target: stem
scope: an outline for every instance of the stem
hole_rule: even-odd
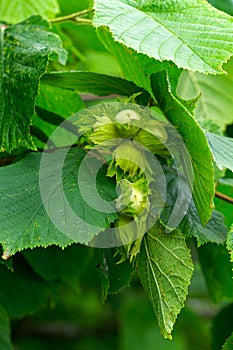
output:
[[[91,20],[87,19],[78,18],[86,14],[91,13],[94,11],[91,9],[87,9],[85,10],[71,14],[66,16],[58,17],[54,19],[51,19],[50,22],[51,24],[55,24],[68,21],[81,21],[81,20],[85,22],[86,23],[91,23]]]
[[[215,197],[216,197],[227,202],[231,204],[233,204],[233,198],[230,197],[217,191],[215,191]]]
[[[84,19],[80,18],[77,17],[74,22],[79,25],[92,25],[92,20],[83,18]]]

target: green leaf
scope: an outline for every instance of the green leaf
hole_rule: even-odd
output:
[[[42,83],[64,88],[64,89],[75,90],[85,93],[87,92],[95,94],[101,96],[107,96],[113,94],[117,94],[125,96],[130,96],[136,93],[141,92],[145,92],[144,89],[137,86],[132,82],[116,77],[92,72],[74,71],[68,72],[55,72],[48,74],[44,75],[42,79]]]
[[[0,306],[0,346],[1,350],[13,350],[13,347],[11,343],[10,336],[10,321],[8,316],[6,312],[2,306]]]
[[[230,75],[212,76],[198,73],[194,73],[190,71],[184,71],[181,76],[178,87],[178,93],[182,98],[186,99],[190,99],[199,96],[196,108],[194,112],[195,117],[199,120],[206,119],[210,119],[218,125],[224,130],[227,124],[231,124],[233,121],[233,111],[232,107],[233,101],[233,96],[231,92],[233,88],[233,80]]]
[[[124,77],[129,80],[133,82],[138,86],[141,87],[153,95],[151,88],[150,81],[150,74],[154,73],[167,67],[168,63],[162,63],[154,59],[142,54],[138,54],[136,51],[129,48],[115,41],[110,33],[105,26],[97,29],[98,37],[106,48],[115,56],[121,68]]]
[[[226,226],[224,222],[224,216],[220,213],[218,211],[214,210],[211,218],[208,222],[206,226],[203,226],[200,219],[195,206],[193,200],[191,200],[189,207],[178,227],[181,232],[185,235],[190,236],[194,236],[197,240],[198,246],[208,242],[219,243],[225,243],[228,231]],[[164,167],[164,172],[166,176],[167,184],[167,189],[166,206],[162,214],[161,218],[166,225],[168,224],[168,221],[171,214],[177,198],[179,193],[181,203],[185,203],[187,201],[188,193],[188,189],[184,179],[177,177],[177,173],[173,168],[169,167]],[[180,205],[180,211],[182,208]]]
[[[225,62],[233,55],[233,25],[232,18],[228,15],[211,7],[205,0],[178,0],[174,1],[166,0],[161,1],[144,0],[140,1],[128,0],[95,0],[94,3],[95,12],[94,23],[95,27],[108,26],[115,40],[135,50],[139,53],[143,53],[158,60],[170,60],[175,62],[178,67],[208,73],[217,73],[222,72],[221,66]]]
[[[165,71],[151,75],[152,88],[155,96],[164,114],[177,130],[181,134],[190,156],[193,168],[194,181],[193,188],[193,196],[196,207],[201,220],[202,224],[206,224],[210,218],[212,213],[212,201],[214,197],[214,172],[212,160],[212,157],[206,137],[204,133],[193,117],[183,104],[171,93],[167,76]]]
[[[211,218],[205,227],[201,224],[200,219],[196,210],[195,206],[193,202],[191,202],[190,206],[184,218],[179,226],[179,228],[183,234],[194,236],[197,240],[198,246],[202,245],[208,242],[216,243],[220,244],[226,242],[227,232],[227,228],[224,222],[224,216],[219,212],[214,210]]]
[[[4,266],[0,264],[0,279],[5,282],[0,285],[0,302],[3,306],[10,317],[21,317],[29,313],[31,313],[49,304],[49,297],[57,293],[58,287],[56,284],[49,284],[47,283],[37,275],[34,272],[26,261],[20,256],[14,257],[14,270],[13,272],[9,270]]]
[[[225,246],[208,243],[198,248],[198,254],[199,258],[205,278],[209,293],[213,301],[217,304],[224,300],[233,300],[233,288],[232,269],[232,265],[230,261],[229,255],[225,247]]]
[[[70,144],[70,133],[77,135],[78,130],[76,126],[68,120],[65,120],[64,118],[57,114],[44,109],[38,106],[35,106],[36,114],[33,119],[33,125],[29,128],[34,136],[45,143],[39,147],[43,149],[47,146],[49,148],[69,146]],[[49,138],[52,134],[56,136]],[[56,131],[55,135],[52,133]],[[35,140],[36,144],[39,143]]]
[[[143,241],[138,265],[140,280],[150,299],[162,334],[166,338],[171,338],[171,333],[177,317],[184,305],[193,270],[193,266],[189,249],[187,247],[183,235],[177,230],[172,232],[172,234],[165,234],[161,227],[155,227],[147,233]]]
[[[225,177],[226,178],[223,178],[219,180],[219,184],[228,186],[233,187],[233,178],[229,178]]]
[[[232,0],[208,0],[209,4],[210,3],[215,7],[222,11],[224,11],[229,14],[232,15],[233,15],[233,4]]]
[[[133,270],[133,268],[128,259],[118,265],[119,260],[119,256],[116,256],[116,251],[113,249],[105,249],[101,251],[101,260],[100,264],[102,275],[101,273],[102,287],[102,298],[104,302],[110,294],[115,294],[125,287],[127,287],[130,285],[131,277]]]
[[[30,134],[29,128],[34,111],[35,100],[38,93],[38,88],[39,80],[46,70],[49,58],[58,59],[61,63],[65,63],[66,57],[66,53],[61,47],[61,41],[57,36],[47,31],[49,28],[49,24],[39,16],[33,16],[27,20],[16,25],[8,27],[0,26],[0,49],[1,53],[0,64],[1,69],[0,82],[0,88],[1,92],[0,99],[0,151],[10,151],[16,148],[22,147],[35,149]]]
[[[154,315],[147,297],[135,288],[131,288],[130,293],[125,293],[121,295],[120,316],[119,322],[121,331],[120,336],[121,350],[150,350],[154,349],[165,350],[187,350],[186,343],[183,336],[183,330],[177,329],[175,330],[174,339],[170,343],[160,335],[159,327],[155,324]],[[189,327],[187,324],[187,317],[186,320],[186,334]],[[199,337],[201,337],[199,332]]]
[[[233,151],[232,153],[233,147],[233,139],[223,136],[217,135],[210,133],[206,133],[210,146],[214,159],[219,169],[222,170],[226,168],[231,169],[229,170],[233,171]]]
[[[57,0],[39,0],[35,1],[31,0],[14,0],[14,2],[10,2],[7,0],[0,0],[0,20],[9,23],[16,23],[21,21],[33,15],[40,15],[46,18],[51,18],[60,12],[59,6]]]
[[[76,91],[70,91],[64,88],[60,88],[55,86],[50,85],[40,84],[40,88],[39,95],[36,101],[36,105],[46,110],[57,114],[63,117],[63,118],[67,118],[78,112],[80,110],[85,108],[84,103],[81,98]],[[43,76],[41,81],[43,83]]]
[[[233,350],[233,332],[230,337],[227,339],[222,348],[222,350]]]
[[[98,211],[87,204],[80,192],[81,183],[77,184],[77,178],[80,165],[86,153],[80,149],[71,149],[66,157],[64,164],[61,164],[61,158],[64,154],[64,150],[60,150],[44,154],[43,170],[40,165],[41,159],[41,154],[30,154],[25,158],[17,163],[4,167],[0,168],[0,181],[1,185],[0,196],[0,211],[1,215],[0,226],[0,241],[3,246],[4,252],[3,256],[6,258],[18,251],[28,248],[33,248],[39,246],[46,246],[54,244],[64,247],[74,241],[87,244],[97,234],[109,226],[111,222],[115,220],[116,215],[105,212]],[[102,168],[98,173],[96,187],[106,201],[115,199],[115,182],[109,178],[107,182],[105,172]],[[96,181],[92,174],[93,170],[89,167],[88,171],[87,182]],[[61,228],[62,232],[57,229],[51,221],[51,216],[56,222],[57,226]],[[57,174],[62,171],[61,179],[57,179]],[[39,172],[43,173],[40,177],[41,188],[39,186]],[[43,192],[44,205],[43,205],[40,191]],[[45,210],[45,205],[50,214],[50,219]],[[69,210],[69,204],[72,209],[72,211]]]
[[[53,246],[45,249],[40,247],[32,250],[26,250],[22,253],[24,257],[36,273],[44,279],[49,282],[54,282],[58,280],[61,280],[71,284],[76,289],[79,285],[79,279],[84,276],[89,264],[93,264],[92,260],[95,255],[95,249],[88,247],[76,244],[72,244],[72,245],[62,250],[61,248]]]

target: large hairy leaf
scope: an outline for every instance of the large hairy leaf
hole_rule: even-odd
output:
[[[0,211],[1,215],[0,226],[0,242],[3,246],[4,252],[3,256],[6,258],[18,251],[28,248],[32,248],[38,246],[46,246],[54,244],[64,247],[74,241],[88,244],[92,238],[110,224],[115,218],[115,214],[104,213],[95,209],[88,205],[82,196],[78,185],[77,178],[80,165],[85,154],[84,150],[78,149],[71,149],[65,160],[63,168],[60,160],[63,155],[63,150],[59,150],[51,153],[44,154],[43,171],[40,166],[41,154],[30,154],[25,158],[17,163],[4,167],[0,168],[0,181],[1,185],[0,194]],[[112,200],[115,195],[115,183],[110,179],[106,180],[104,171],[99,171],[96,185],[99,191],[106,200]],[[87,181],[96,180],[92,175],[92,169],[88,169]],[[61,178],[57,179],[57,174],[63,170]],[[45,207],[51,216],[49,218],[46,212]],[[39,171],[40,173],[40,182],[41,186],[39,188]],[[56,221],[56,228],[51,220]],[[43,193],[43,202],[40,194]],[[70,205],[72,210],[68,210]],[[62,232],[57,228],[61,228]]]
[[[95,12],[94,23],[96,27],[105,26],[109,27],[115,40],[124,44],[134,49],[139,53],[143,53],[158,60],[171,60],[175,62],[178,67],[186,68],[195,71],[214,73],[222,72],[221,66],[233,53],[233,22],[230,16],[212,7],[204,0],[161,0],[157,1],[151,0],[95,0],[94,3]]]
[[[16,23],[25,19],[32,15],[38,14],[44,17],[49,18],[54,17],[59,11],[59,6],[57,0],[36,0],[38,1],[30,0],[15,0],[11,2],[7,0],[0,0],[0,20],[9,23]]]
[[[183,235],[177,230],[170,234],[165,234],[162,228],[157,226],[147,233],[143,241],[139,259],[139,264],[138,266],[140,279],[151,301],[161,332],[165,338],[171,338],[171,334],[175,321],[183,306],[186,298],[193,270],[193,266],[189,249],[187,247]]]
[[[57,58],[61,63],[65,63],[66,57],[66,52],[61,47],[61,40],[54,34],[48,32],[49,24],[39,16],[34,16],[18,24],[8,27],[0,26],[0,123],[0,151],[10,151],[18,147],[35,148],[30,135],[29,128],[34,111],[35,100],[38,93],[38,88],[39,80],[46,70],[49,58]]]
[[[225,129],[226,125],[233,123],[233,111],[232,107],[233,103],[233,96],[231,92],[233,88],[233,80],[231,75],[224,75],[212,76],[203,74],[196,72],[196,73],[189,71],[184,71],[181,76],[178,87],[178,93],[182,98],[186,99],[190,99],[199,96],[196,109],[195,108],[194,114],[197,119],[210,119],[213,121],[223,129]]]
[[[168,119],[174,126],[181,135],[189,153],[192,163],[194,179],[193,190],[193,196],[196,207],[201,220],[202,224],[206,224],[209,219],[210,219],[212,211],[212,201],[214,197],[214,173],[212,161],[212,157],[206,137],[204,133],[186,107],[172,94],[165,71],[163,71],[152,75],[151,82],[152,80],[152,88],[155,96],[163,112]]]

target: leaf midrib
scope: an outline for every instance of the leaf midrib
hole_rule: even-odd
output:
[[[164,327],[167,331],[167,328],[165,324],[165,318],[163,306],[162,302],[162,298],[158,284],[157,279],[154,273],[152,265],[151,266],[150,256],[147,245],[146,238],[144,241],[145,249],[147,257],[147,260],[156,285],[157,290],[159,297],[159,302],[162,318]],[[152,289],[150,279],[148,274],[148,280],[150,291],[151,297],[153,294],[153,287]],[[154,300],[152,297],[153,303],[154,305]]]
[[[196,55],[200,60],[206,64],[209,68],[214,69],[216,68],[211,67],[202,57],[198,55],[195,50],[188,45],[182,38],[178,37],[176,33],[175,33],[168,27],[163,23],[161,21],[160,22],[156,16],[156,18],[151,15],[150,12],[144,11],[131,5],[130,5],[123,3],[125,6],[130,8],[132,12],[132,7],[137,11],[141,12],[142,14],[146,15],[152,19],[152,20],[157,22],[161,27],[163,27],[174,36],[183,44],[187,47],[188,47],[190,51]],[[174,12],[165,11],[161,11],[157,13],[169,13],[173,14]],[[128,28],[123,32],[123,33],[128,30]],[[153,14],[156,14],[156,12],[153,12]],[[114,17],[114,21],[115,19],[117,17]],[[119,36],[122,37],[122,34]],[[136,25],[135,23],[134,25]],[[160,60],[162,60],[161,58]]]
[[[178,37],[176,33],[175,33],[168,27],[163,23],[160,22],[156,16],[156,20],[162,27],[164,27],[165,28],[180,41],[187,47],[189,48],[191,52],[195,53],[196,56],[200,58],[202,62],[204,62],[207,66],[208,64],[208,67],[212,68],[202,57],[197,54],[195,50],[188,45],[182,38]],[[155,19],[153,16],[149,16],[153,19]],[[161,13],[163,12],[158,12]],[[147,13],[146,11],[145,13]]]

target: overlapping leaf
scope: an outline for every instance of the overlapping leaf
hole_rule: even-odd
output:
[[[125,80],[121,78],[92,72],[78,71],[71,71],[69,72],[55,72],[47,74],[43,77],[42,82],[49,85],[60,87],[71,90],[76,90],[80,92],[87,92],[95,94],[101,96],[107,96],[111,94],[119,94],[125,96],[130,96],[136,93],[145,91],[136,85],[132,82]]]
[[[38,248],[31,250],[27,250],[22,253],[24,257],[30,265],[33,270],[45,280],[48,282],[52,282],[61,280],[66,282],[70,284],[75,288],[79,285],[80,281],[84,276],[87,270],[91,267],[96,268],[98,261],[98,253],[96,249],[81,245],[77,244],[72,244],[72,245],[64,249],[54,246],[49,247],[45,248]]]
[[[233,4],[232,0],[223,0],[225,1],[219,0],[209,0],[207,1],[215,7],[222,11],[224,11],[229,14],[232,15],[233,15]]]
[[[227,168],[233,171],[233,139],[231,138],[226,137],[210,133],[206,133],[213,155],[215,161],[219,169],[223,170],[223,169]]]
[[[40,84],[40,92],[38,97],[36,101],[36,114],[33,118],[32,122],[33,128],[32,132],[37,138],[35,140],[36,146],[38,143],[38,139],[43,141],[43,138],[41,136],[41,130],[45,134],[47,139],[54,131],[57,128],[56,137],[54,137],[52,141],[51,146],[55,144],[57,147],[66,146],[70,145],[70,132],[77,134],[77,128],[70,122],[64,120],[67,118],[78,112],[80,110],[84,108],[84,103],[76,91],[71,91],[66,89],[58,88],[50,85]],[[43,144],[39,147],[43,147],[46,145]],[[35,128],[36,128],[37,133],[34,132]],[[62,123],[62,127],[56,127],[61,125]]]
[[[41,154],[30,154],[22,160],[9,166],[0,168],[0,181],[1,185],[0,194],[0,212],[1,216],[0,225],[0,241],[4,250],[3,256],[6,258],[18,251],[28,248],[32,248],[38,246],[46,246],[54,244],[64,247],[75,241],[87,244],[92,238],[110,224],[115,218],[115,214],[104,213],[93,208],[86,203],[80,192],[77,179],[80,164],[85,154],[84,150],[78,149],[72,149],[66,158],[63,168],[61,162],[63,151],[59,150],[45,155],[43,168],[43,186],[39,187],[39,177]],[[110,179],[107,183],[104,171],[99,171],[98,177],[97,188],[106,200],[112,200],[115,195],[115,184]],[[92,175],[92,170],[88,169],[88,182],[97,180]],[[51,222],[51,218],[62,226],[62,232]],[[57,174],[63,170],[62,178],[58,179]],[[40,190],[44,192],[43,203],[42,200]],[[50,215],[50,217],[46,214],[45,205]],[[70,206],[72,210],[66,211]],[[60,228],[59,224],[55,225]]]
[[[171,92],[165,71],[163,71],[152,75],[151,79],[153,92],[163,112],[170,122],[175,126],[182,137],[189,153],[192,162],[194,179],[193,190],[193,196],[196,207],[201,220],[202,224],[206,224],[209,219],[210,219],[212,211],[212,201],[214,197],[214,173],[212,161],[212,157],[206,137],[202,130],[188,110]]]
[[[164,69],[166,63],[162,63],[142,54],[138,54],[135,50],[130,49],[124,45],[121,44],[113,39],[111,33],[105,28],[99,28],[97,32],[99,38],[107,49],[112,53],[113,53],[119,63],[124,77],[129,80],[133,82],[138,86],[143,88],[152,94],[149,76],[151,72],[155,72],[160,69]]]
[[[165,338],[171,338],[171,334],[175,321],[183,306],[186,298],[193,270],[193,266],[189,250],[186,245],[183,235],[177,230],[170,234],[165,234],[162,229],[158,227],[154,228],[145,236],[139,258],[139,271],[140,279],[151,301],[161,332]]]
[[[230,16],[212,7],[204,0],[178,0],[172,1],[168,0],[150,1],[144,0],[140,1],[130,0],[95,0],[94,3],[95,12],[94,23],[96,27],[105,26],[109,27],[115,40],[124,44],[134,49],[139,53],[143,53],[158,60],[171,60],[175,62],[178,67],[186,68],[195,71],[214,73],[222,72],[221,66],[233,53],[233,22]]]
[[[231,229],[228,234],[227,243],[227,247],[230,253],[231,260],[233,263],[233,224],[231,228]]]
[[[220,213],[214,209],[211,219],[208,221],[207,225],[203,226],[200,219],[195,206],[195,205],[192,199],[186,213],[185,211],[184,216],[178,227],[181,232],[185,235],[189,236],[193,236],[196,238],[198,246],[199,246],[208,242],[211,242],[220,244],[225,242],[227,235],[228,231],[224,221],[224,216]],[[188,189],[185,181],[182,177],[178,178],[176,172],[173,168],[169,168],[165,167],[164,171],[166,175],[167,183],[167,188],[166,207],[163,212],[161,218],[165,224],[167,224],[178,195],[179,193],[180,199],[180,210],[183,211],[182,204],[188,201]]]
[[[231,92],[233,88],[233,82],[232,77],[228,75],[214,76],[191,72],[192,71],[183,71],[178,87],[178,94],[185,99],[193,98],[199,96],[197,107],[194,112],[196,118],[200,120],[201,119],[210,119],[213,121],[223,129],[225,129],[226,125],[233,123],[233,111],[232,107],[233,103],[233,96]]]
[[[49,24],[39,16],[34,16],[18,24],[9,27],[1,26],[0,29],[0,127],[0,150],[10,151],[18,147],[35,148],[31,138],[29,128],[34,111],[35,100],[38,93],[38,88],[39,80],[46,70],[49,58],[57,58],[61,63],[65,63],[66,57],[66,52],[62,49],[60,39],[54,34],[48,32]]]

